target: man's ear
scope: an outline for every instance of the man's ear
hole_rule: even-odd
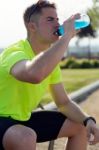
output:
[[[36,28],[36,24],[33,22],[29,22],[27,26],[28,30],[32,30],[32,32],[35,32]]]

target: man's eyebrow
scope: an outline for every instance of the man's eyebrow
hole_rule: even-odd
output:
[[[59,20],[59,18],[55,18],[51,16],[48,16],[47,19],[52,19],[52,20],[56,19]]]

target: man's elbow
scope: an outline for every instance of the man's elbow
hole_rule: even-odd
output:
[[[44,79],[44,76],[39,73],[37,74],[29,74],[28,77],[29,82],[34,83],[32,84],[37,84],[41,83]]]

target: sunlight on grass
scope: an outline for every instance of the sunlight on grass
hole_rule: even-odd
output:
[[[68,94],[69,93],[70,93],[79,89],[98,80],[99,80],[99,70],[97,69],[66,69],[62,70],[63,79],[63,83]],[[52,101],[52,97],[50,96],[49,92],[47,92],[42,100],[42,103],[47,103],[51,101]]]
[[[65,87],[65,88],[69,93],[81,88],[84,86],[85,86],[94,82],[97,80],[99,80],[99,70],[97,69],[64,69],[66,70],[62,70],[63,78],[63,83]]]

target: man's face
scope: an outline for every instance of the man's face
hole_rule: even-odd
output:
[[[59,26],[58,19],[56,11],[56,9],[52,8],[43,8],[42,11],[42,13],[38,21],[37,29],[36,31],[39,39],[44,42],[47,43],[51,44],[52,43],[59,39],[58,35],[56,34],[55,33]]]

